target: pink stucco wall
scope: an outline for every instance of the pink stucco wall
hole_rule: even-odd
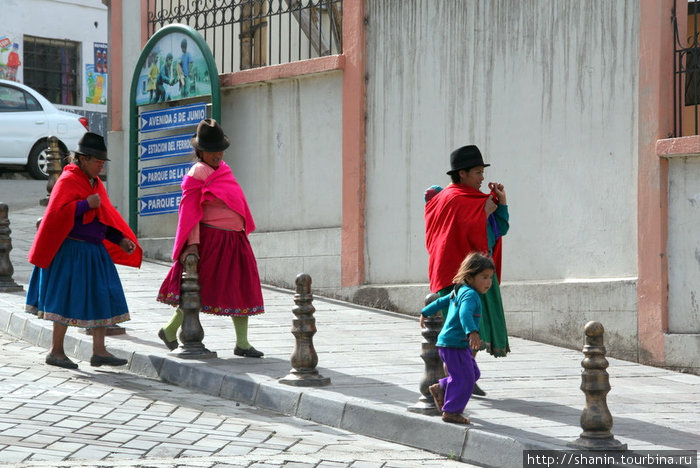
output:
[[[669,17],[674,4],[674,0],[639,1],[640,23],[639,46],[639,88],[638,149],[639,155],[638,180],[638,333],[640,362],[652,364],[662,364],[665,358],[665,333],[668,328],[668,279],[667,246],[668,229],[668,196],[667,192],[668,162],[657,157],[656,141],[667,136],[673,131],[672,83],[673,71],[673,36],[671,22],[659,20]]]

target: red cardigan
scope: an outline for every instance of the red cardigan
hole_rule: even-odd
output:
[[[97,178],[94,187],[90,184],[88,177],[77,165],[69,164],[64,169],[52,190],[48,205],[28,255],[29,262],[43,269],[49,266],[57,252],[74,226],[77,203],[94,193],[100,194],[101,204],[98,208],[88,210],[83,216],[83,223],[90,223],[96,218],[102,223],[120,231],[124,237],[131,239],[136,245],[136,249],[130,254],[111,242],[104,240],[104,244],[114,263],[137,267],[141,265],[143,253],[142,249],[138,244],[137,237],[111,203],[101,180]]]

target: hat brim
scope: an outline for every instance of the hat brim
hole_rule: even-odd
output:
[[[466,167],[465,167],[448,171],[446,173],[447,175],[451,175],[460,171],[461,170],[467,170],[467,171],[475,167],[488,167],[491,165],[489,164],[480,164],[472,166]]]
[[[107,156],[106,152],[95,151],[88,149],[81,149],[80,147],[73,152],[77,155],[82,155],[95,158],[100,160],[107,161],[111,161]]]
[[[211,152],[217,152],[226,150],[230,145],[230,141],[228,137],[224,135],[223,140],[215,142],[212,144],[207,145],[200,144],[196,136],[191,139],[191,145],[195,150]]]

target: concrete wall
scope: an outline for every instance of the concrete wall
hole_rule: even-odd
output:
[[[700,240],[697,235],[700,230],[700,159],[696,157],[670,159],[669,165],[669,247],[668,251],[669,271],[669,333],[700,333]]]
[[[342,174],[341,121],[341,97],[342,73],[338,71],[322,74],[225,89],[222,94],[222,124],[232,143],[225,156],[247,197],[258,229],[250,238],[257,258],[263,282],[285,287],[293,287],[296,274],[303,272],[310,274],[317,290],[340,284],[340,242]]]
[[[696,373],[700,373],[700,243],[698,236],[700,228],[700,154],[686,157],[669,158],[668,257],[669,289],[668,294],[668,333],[665,337],[666,364],[688,369]]]
[[[590,315],[600,316],[607,329],[616,329],[624,337],[626,353],[636,353],[635,294],[636,261],[637,75],[638,12],[634,0],[597,2],[480,0],[471,2],[418,0],[411,1],[367,2],[368,29],[367,64],[367,277],[370,284],[427,283],[427,254],[424,247],[423,190],[432,184],[448,185],[449,151],[464,144],[477,143],[489,164],[487,179],[505,183],[511,214],[511,230],[504,241],[503,290],[511,334],[541,338],[538,330],[563,337],[582,336],[582,326]]]

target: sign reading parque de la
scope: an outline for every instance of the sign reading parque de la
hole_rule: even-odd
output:
[[[197,31],[185,25],[173,24],[158,30],[145,45],[135,67],[131,85],[130,103],[129,172],[129,223],[136,233],[140,233],[140,223],[148,223],[147,230],[152,235],[172,236],[174,232],[156,232],[162,227],[173,223],[148,220],[168,216],[176,216],[181,196],[180,183],[193,162],[192,138],[200,121],[209,117],[220,120],[220,92],[217,68],[208,45]]]

